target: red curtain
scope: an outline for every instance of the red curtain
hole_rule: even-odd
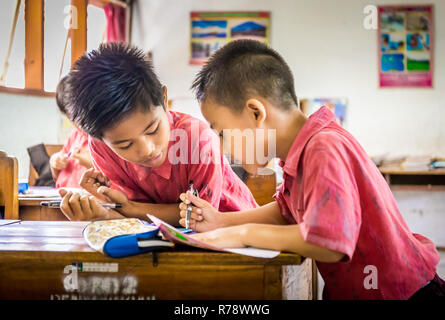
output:
[[[109,42],[121,42],[119,41],[126,42],[126,9],[120,6],[110,3],[105,6],[104,10],[107,22],[106,33],[106,41]]]

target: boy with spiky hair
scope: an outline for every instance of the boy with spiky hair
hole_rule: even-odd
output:
[[[87,220],[128,217],[147,219],[146,213],[150,213],[176,226],[179,220],[179,195],[189,189],[191,181],[201,197],[222,211],[234,211],[257,207],[256,203],[248,188],[236,175],[221,154],[218,139],[206,123],[188,115],[167,110],[167,89],[161,84],[153,70],[151,62],[146,60],[143,52],[137,48],[121,43],[107,43],[81,57],[75,64],[69,76],[70,94],[69,115],[73,122],[90,135],[89,145],[95,169],[88,170],[82,177],[81,186],[97,198],[60,191],[63,196],[61,210],[71,220]],[[96,198],[122,204],[122,208],[108,210],[101,207]]]

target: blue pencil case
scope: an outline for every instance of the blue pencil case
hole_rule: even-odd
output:
[[[105,242],[102,249],[103,253],[112,258],[118,258],[130,256],[153,251],[161,251],[171,249],[174,245],[172,242],[164,240],[158,236],[159,229],[154,230],[143,233],[123,235],[112,237]]]
[[[116,258],[125,257],[152,251],[166,250],[171,248],[175,245],[168,241],[162,240],[159,235],[159,229],[154,225],[138,219],[130,218],[125,219],[121,219],[98,221],[92,222],[86,226],[83,232],[84,238],[91,248],[101,252],[110,257]]]

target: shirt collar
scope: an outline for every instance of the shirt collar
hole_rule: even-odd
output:
[[[156,174],[164,178],[165,179],[169,180],[171,176],[172,165],[168,158],[168,154],[167,155],[164,162],[158,167],[154,168],[151,168],[151,172]],[[171,130],[171,133],[175,126],[175,122],[171,113],[169,110],[166,110],[167,117],[170,125],[170,132]],[[170,149],[171,147],[174,142],[170,140],[167,150],[167,154]]]
[[[335,116],[333,112],[328,108],[326,106],[322,106],[318,111],[311,115],[305,123],[295,139],[289,151],[285,161],[280,161],[280,166],[282,166],[285,173],[291,176],[296,176],[296,170],[302,152],[309,141],[314,135],[333,122],[335,122]]]

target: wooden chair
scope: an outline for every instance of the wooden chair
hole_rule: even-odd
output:
[[[18,188],[18,162],[16,158],[8,155],[4,152],[0,150],[0,206],[4,206],[4,219],[18,219],[19,215]]]
[[[45,148],[47,153],[50,157],[55,153],[60,151],[61,149],[62,151],[63,145],[61,144],[45,144]],[[35,184],[35,183],[39,176],[34,168],[30,162],[29,176],[28,181],[30,186],[36,185]]]

